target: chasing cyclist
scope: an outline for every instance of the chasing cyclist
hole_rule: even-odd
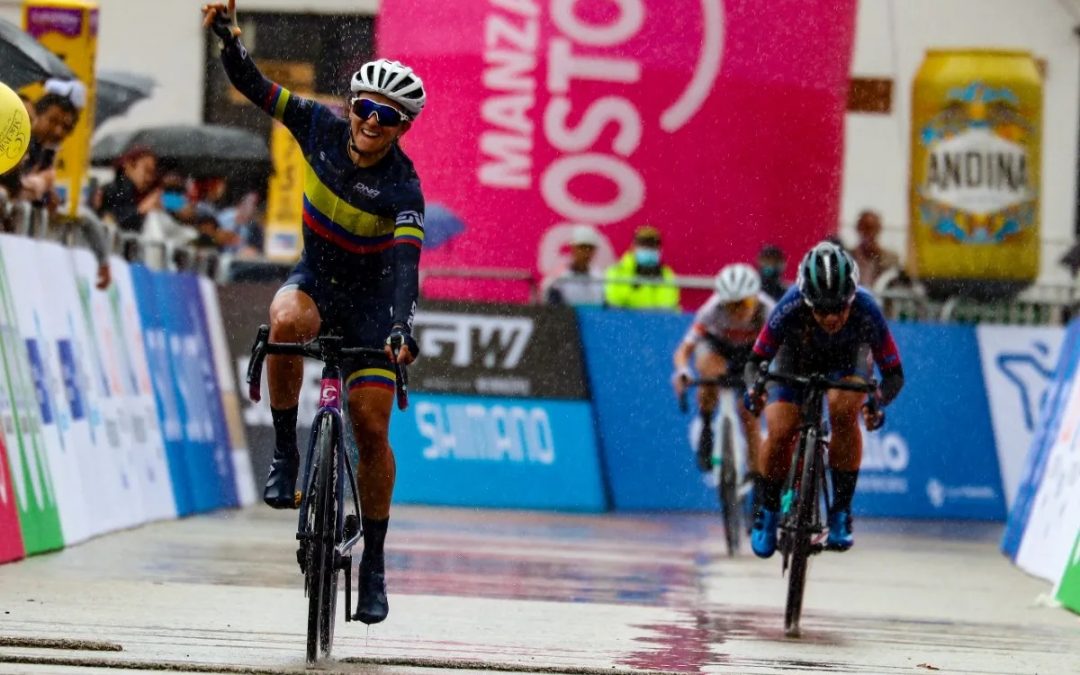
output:
[[[760,364],[775,359],[777,371],[793,374],[822,374],[834,379],[870,377],[869,350],[882,375],[879,396],[882,407],[893,401],[905,382],[899,353],[881,309],[868,291],[858,287],[858,269],[850,255],[832,242],[822,242],[809,251],[800,264],[797,284],[785,292],[756,340],[746,374],[748,380],[756,379]],[[771,383],[768,389],[768,405],[747,395],[746,406],[758,412],[764,405],[768,434],[761,447],[760,466],[764,475],[757,491],[761,496],[751,535],[751,546],[757,556],[768,559],[776,550],[781,491],[798,434],[801,391]],[[875,430],[885,422],[883,409],[870,410],[862,393],[831,391],[828,396],[831,437],[829,456],[834,494],[829,514],[827,548],[844,552],[853,545],[851,507],[862,456],[862,438],[858,423],[860,410],[868,430]]]
[[[729,374],[741,375],[751,355],[754,341],[776,303],[761,292],[761,277],[751,265],[738,263],[722,267],[715,280],[715,292],[696,313],[693,323],[675,352],[673,358],[675,370],[672,380],[677,395],[681,397],[692,377],[689,360],[694,356],[694,366],[700,378],[709,379]],[[712,469],[712,449],[714,438],[712,419],[718,404],[719,391],[716,385],[702,385],[698,391],[698,402],[702,425],[697,451],[698,468],[704,472]],[[759,470],[758,460],[761,434],[759,421],[751,412],[739,405],[740,418],[747,444],[748,478],[757,482]]]
[[[302,342],[316,338],[322,330],[339,332],[352,346],[385,346],[385,358],[359,361],[350,366],[347,379],[350,415],[359,453],[358,473],[364,546],[359,572],[360,598],[355,618],[367,624],[382,622],[388,614],[383,551],[395,478],[395,460],[387,438],[395,384],[390,362],[411,363],[418,351],[410,332],[418,294],[418,266],[423,238],[424,199],[413,164],[397,144],[424,107],[426,96],[421,79],[406,65],[383,59],[366,63],[352,77],[348,116],[344,120],[319,102],[299,97],[263,76],[240,41],[228,7],[219,3],[203,6],[204,24],[222,40],[222,61],[230,81],[245,96],[290,130],[302,149],[306,164],[303,207],[304,254],[270,305],[271,341]],[[275,508],[293,508],[299,460],[296,430],[298,403],[303,370],[301,357],[275,355],[268,359],[269,394],[276,439],[274,458],[264,493],[264,502]],[[391,342],[404,345],[396,355],[389,350]]]

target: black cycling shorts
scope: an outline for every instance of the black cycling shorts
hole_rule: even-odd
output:
[[[753,344],[736,345],[720,339],[707,332],[699,344],[722,357],[727,361],[728,373],[732,374],[741,375],[753,351]]]
[[[332,334],[344,336],[346,346],[381,348],[391,329],[394,285],[392,272],[389,267],[375,269],[373,273],[346,280],[339,280],[332,274],[316,274],[302,257],[277,293],[300,290],[312,298],[321,316],[321,334]],[[351,359],[345,365],[346,385],[349,390],[369,386],[393,390],[395,385],[395,374],[389,359],[384,355]]]

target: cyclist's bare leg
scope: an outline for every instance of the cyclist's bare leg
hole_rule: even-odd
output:
[[[361,505],[364,516],[380,520],[388,518],[396,474],[396,464],[388,437],[390,415],[394,400],[394,391],[369,386],[356,388],[349,392],[350,415],[359,454],[358,477]]]
[[[766,405],[765,412],[768,435],[761,443],[758,468],[763,477],[762,486],[762,506],[771,511],[779,510],[780,493],[790,465],[799,427],[800,415],[799,406],[793,403],[778,401]]]
[[[289,508],[295,506],[294,494],[299,462],[296,432],[298,402],[303,373],[302,357],[271,355],[267,358],[269,396],[275,432],[275,447],[274,458],[264,491],[264,502],[275,508]],[[278,292],[270,306],[271,342],[305,342],[318,336],[321,321],[318,310],[311,297],[295,288],[287,288]]]
[[[861,393],[835,390],[829,393],[829,414],[832,431],[829,455],[829,461],[832,471],[834,490],[833,511],[850,511],[851,505],[862,457],[862,434],[858,422],[861,408],[867,396]]]
[[[354,618],[366,624],[378,623],[385,619],[389,609],[386,595],[384,553],[383,549],[389,521],[390,507],[396,475],[396,463],[388,439],[389,421],[394,398],[394,391],[370,386],[362,386],[349,391],[350,416],[359,454],[358,483],[361,504],[364,547],[359,569],[359,598]]]
[[[711,468],[713,440],[712,422],[718,403],[719,388],[714,385],[699,385],[698,390],[698,402],[702,425],[702,431],[697,450],[699,469],[706,471]],[[726,369],[726,362],[723,357],[709,349],[699,345],[695,355],[695,366],[700,378],[705,379],[715,378],[724,373]]]
[[[288,289],[277,292],[270,307],[270,339],[274,342],[306,342],[318,336],[321,323],[321,318],[315,303],[309,295],[297,289]],[[268,387],[271,408],[281,409],[297,407],[303,375],[303,357],[297,356],[269,355],[267,359]]]

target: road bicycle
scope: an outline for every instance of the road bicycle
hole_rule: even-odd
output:
[[[735,433],[740,420],[737,408],[742,393],[745,389],[745,380],[740,376],[728,374],[713,378],[696,379],[689,381],[679,398],[679,409],[684,413],[689,411],[688,396],[689,389],[695,386],[719,386],[717,418],[719,422],[717,435],[708,434],[703,430],[699,438],[699,454],[712,456],[711,467],[717,474],[717,492],[725,529],[725,539],[729,556],[735,556],[740,548],[745,512],[741,503],[740,486]]]
[[[821,375],[804,376],[768,371],[768,364],[763,364],[750,394],[753,401],[764,394],[767,382],[772,381],[802,390],[804,395],[800,411],[799,437],[781,496],[779,535],[777,547],[782,554],[783,570],[788,576],[788,588],[785,612],[785,631],[788,637],[798,637],[809,558],[825,550],[826,529],[821,515],[829,513],[830,492],[825,469],[829,443],[825,418],[825,396],[830,389],[870,394],[866,404],[873,413],[881,406],[877,396],[878,385],[874,380],[833,380]]]
[[[305,593],[309,601],[307,635],[307,663],[314,664],[321,658],[330,656],[333,641],[339,574],[345,572],[345,621],[352,621],[352,550],[362,538],[359,495],[346,427],[348,398],[342,382],[343,364],[347,359],[359,357],[385,358],[384,350],[378,348],[346,347],[341,336],[325,335],[306,343],[274,343],[269,341],[269,326],[261,325],[253,344],[247,374],[250,398],[257,403],[261,397],[261,377],[263,362],[267,355],[288,355],[312,358],[323,362],[319,407],[312,424],[301,490],[297,490],[296,501],[299,512],[297,561],[304,576]],[[402,365],[394,364],[396,379],[396,397],[398,408],[404,410],[408,404],[407,371]],[[350,494],[351,512],[346,513],[346,486]],[[402,347],[401,341],[390,345],[395,354]]]

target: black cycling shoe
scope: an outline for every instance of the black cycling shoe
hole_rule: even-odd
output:
[[[386,593],[385,574],[365,571],[362,564],[359,571],[359,579],[358,583],[360,591],[358,605],[353,617],[356,620],[368,625],[379,623],[387,618],[389,607]]]
[[[264,490],[264,502],[271,507],[277,509],[293,509],[299,506],[295,491],[299,462],[298,451],[288,456],[283,456],[276,452],[272,463],[267,481]]]

